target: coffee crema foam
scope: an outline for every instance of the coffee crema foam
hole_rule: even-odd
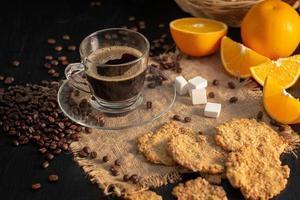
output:
[[[145,71],[147,67],[147,57],[143,58],[135,63],[130,65],[125,64],[124,66],[119,66],[115,65],[115,67],[107,67],[108,69],[111,68],[121,69],[122,67],[127,68],[129,67],[129,69],[125,71],[122,75],[110,76],[104,76],[98,73],[98,68],[102,68],[104,64],[110,60],[120,59],[121,58],[123,54],[130,54],[134,56],[138,59],[142,57],[142,52],[134,48],[125,46],[112,46],[110,47],[106,47],[99,49],[95,51],[87,57],[88,60],[85,65],[86,67],[86,71],[87,75],[99,80],[108,81],[120,81],[134,78]]]

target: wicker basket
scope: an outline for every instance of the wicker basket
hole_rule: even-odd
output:
[[[178,5],[186,12],[190,13],[192,15],[198,17],[206,17],[218,20],[224,22],[228,25],[234,27],[239,27],[244,16],[251,7],[256,4],[264,0],[175,0]],[[284,0],[291,5],[296,9],[299,7],[299,0]]]

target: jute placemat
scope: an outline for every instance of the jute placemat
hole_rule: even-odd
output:
[[[219,54],[203,58],[183,58],[180,63],[183,69],[182,75],[187,79],[200,75],[208,80],[207,94],[213,90],[215,97],[207,100],[210,102],[222,103],[222,111],[220,117],[216,119],[211,118],[207,118],[203,116],[204,105],[192,106],[190,97],[186,96],[182,97],[178,96],[174,105],[170,112],[155,122],[140,127],[114,131],[93,130],[92,134],[82,134],[79,141],[71,144],[71,149],[74,154],[74,158],[77,162],[89,176],[90,180],[98,184],[99,188],[103,189],[105,194],[115,193],[118,195],[125,193],[131,193],[150,188],[164,185],[170,182],[174,182],[180,180],[180,174],[177,167],[168,167],[161,165],[152,164],[145,159],[138,151],[136,142],[138,137],[150,130],[154,130],[163,123],[171,119],[174,114],[178,114],[182,116],[188,116],[192,117],[192,121],[183,125],[191,128],[197,131],[201,131],[207,134],[214,134],[215,130],[215,126],[233,118],[255,118],[258,112],[263,111],[262,100],[262,91],[254,89],[255,83],[246,81],[240,82],[234,78],[229,76],[224,70],[220,61]],[[97,159],[81,158],[78,153],[84,146],[88,146],[98,154]],[[115,159],[121,159],[120,176],[112,176],[109,170]],[[137,174],[141,179],[140,184],[134,184],[122,181],[124,174]],[[230,89],[227,84],[230,80],[237,85],[237,89]],[[238,97],[238,102],[234,104],[229,103],[229,99],[234,96]],[[101,160],[104,155],[110,155],[110,161],[105,163]],[[178,74],[171,72],[166,72],[172,81]],[[219,80],[219,85],[215,86],[211,83],[215,79]],[[269,119],[265,113],[263,121],[269,123]],[[159,100],[159,95],[156,100]]]

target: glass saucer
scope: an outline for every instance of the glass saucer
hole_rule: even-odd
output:
[[[102,112],[95,105],[94,97],[87,93],[76,89],[72,83],[68,80],[65,80],[60,87],[57,98],[58,98],[58,104],[65,115],[73,121],[81,125],[88,127],[106,130],[115,130],[133,127],[140,126],[153,121],[159,118],[170,110],[175,101],[176,95],[176,91],[174,85],[170,83],[165,83],[152,89],[146,87],[147,83],[145,81],[145,87],[139,100],[138,104],[135,109],[127,113],[115,114],[110,114]],[[151,108],[147,108],[147,101],[152,102]]]

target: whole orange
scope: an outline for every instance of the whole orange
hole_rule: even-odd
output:
[[[276,59],[282,57],[286,57],[292,54],[297,47],[299,43],[300,39],[300,18],[297,12],[288,4],[279,0],[265,0],[251,8],[244,18],[241,25],[241,34],[243,42],[245,45],[263,55],[272,59]]]

